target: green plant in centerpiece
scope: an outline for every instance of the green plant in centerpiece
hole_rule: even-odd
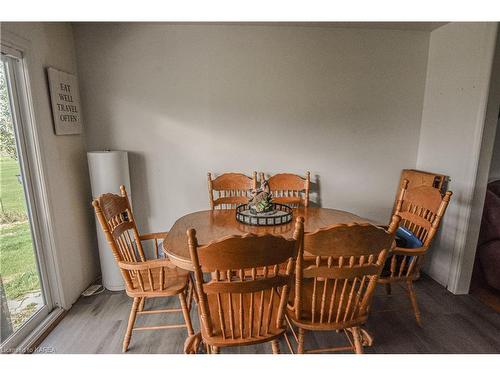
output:
[[[267,195],[263,197],[256,206],[256,210],[259,212],[267,212],[272,210],[273,208],[271,195]]]
[[[272,197],[267,180],[262,181],[259,189],[252,191],[252,196],[248,204],[250,209],[252,213],[265,213],[269,212],[273,210]]]

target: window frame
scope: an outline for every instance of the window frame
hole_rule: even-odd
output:
[[[31,47],[30,42],[3,30],[0,42],[0,52],[2,59],[8,59],[9,70],[12,82],[8,83],[12,93],[16,98],[11,104],[16,107],[12,116],[17,116],[16,138],[23,177],[25,181],[25,193],[32,232],[34,248],[36,255],[45,305],[26,322],[19,330],[6,340],[0,346],[0,352],[25,352],[33,349],[33,345],[37,343],[45,332],[64,312],[62,308],[62,286],[59,268],[57,262],[53,218],[49,203],[48,186],[43,167],[43,156],[39,134],[37,130],[30,81],[28,73],[32,65],[30,53]]]

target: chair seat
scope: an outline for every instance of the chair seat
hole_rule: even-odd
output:
[[[262,323],[260,324],[260,320],[259,309],[261,302],[261,292],[255,293],[253,303],[254,308],[253,313],[253,323],[251,326],[249,321],[250,311],[251,295],[247,293],[242,295],[243,309],[243,324],[240,324],[240,294],[234,293],[231,298],[233,309],[233,330],[231,330],[231,319],[229,315],[229,294],[220,294],[220,304],[222,308],[222,315],[219,314],[219,303],[216,294],[208,294],[208,301],[209,308],[212,319],[212,335],[210,336],[202,330],[203,339],[207,344],[221,347],[249,345],[270,341],[282,335],[285,331],[285,325],[278,327],[276,323],[276,318],[278,313],[280,296],[275,291],[271,307],[271,316],[269,328],[265,333],[266,320],[268,317],[271,291],[264,292],[263,304]],[[222,320],[225,328],[223,334]],[[241,333],[241,326],[243,326],[243,336]],[[258,331],[259,324],[261,328],[259,333]]]
[[[127,294],[132,297],[138,297],[155,295],[162,296],[169,296],[179,294],[187,287],[189,278],[189,272],[181,269],[177,267],[173,268],[169,268],[163,267],[163,287],[160,286],[160,281],[161,277],[160,275],[162,268],[151,268],[151,278],[153,282],[153,289],[151,285],[150,277],[147,270],[140,270],[144,292],[142,289],[138,277],[136,276],[132,278],[133,290],[127,290]]]
[[[349,303],[349,296],[343,300],[339,311],[340,298],[344,285],[344,280],[338,280],[335,295],[332,306],[330,323],[329,321],[330,305],[334,287],[334,280],[329,280],[327,284],[322,319],[321,318],[321,311],[324,282],[317,282],[314,315],[314,321],[312,308],[314,279],[303,279],[302,289],[302,311],[300,320],[295,319],[295,310],[293,306],[295,295],[295,291],[293,287],[289,299],[289,304],[287,307],[287,316],[297,326],[311,330],[322,330],[343,329],[358,325],[365,322],[367,318],[366,314],[360,316],[356,313],[356,319],[351,319],[352,313],[355,305],[359,305],[360,301],[355,292],[353,294]],[[345,286],[345,290],[349,292],[352,286],[352,282],[348,281]],[[344,319],[348,307],[347,318]],[[356,286],[356,292],[359,285],[359,281]]]

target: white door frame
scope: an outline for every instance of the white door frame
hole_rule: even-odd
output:
[[[2,350],[25,349],[41,334],[46,326],[64,311],[58,307],[62,305],[62,286],[59,267],[56,260],[53,219],[49,202],[47,180],[45,176],[43,165],[43,156],[41,149],[40,138],[36,128],[35,115],[31,93],[29,74],[31,63],[31,43],[26,40],[3,30],[0,41],[2,52],[17,58],[19,62],[15,65],[13,73],[15,77],[16,84],[14,88],[19,99],[19,106],[16,110],[21,125],[19,131],[20,150],[26,170],[26,177],[32,194],[27,194],[27,202],[33,224],[33,238],[39,246],[36,247],[47,310],[36,314],[26,324],[26,331],[32,331],[27,336],[8,339],[2,345]]]
[[[472,146],[474,155],[469,166],[470,174],[470,183],[467,190],[467,204],[463,204],[464,209],[460,213],[460,218],[447,284],[448,290],[455,294],[468,294],[471,280],[477,245],[490,166],[492,158],[495,135],[497,128],[500,100],[500,31],[497,26],[493,31],[496,35],[493,39],[490,62],[484,69],[483,74],[487,74],[489,78],[489,85],[485,88],[482,101],[485,105],[477,114],[475,141]]]

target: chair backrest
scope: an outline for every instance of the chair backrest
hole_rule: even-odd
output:
[[[257,173],[253,171],[253,178],[240,173],[225,173],[212,180],[212,174],[208,172],[208,185],[209,197],[211,209],[234,209],[237,205],[247,203],[251,195],[251,191],[257,188]]]
[[[394,214],[401,189],[405,183],[405,180],[408,180],[407,187],[409,189],[422,185],[429,186],[439,189],[441,193],[441,196],[445,194],[448,181],[448,176],[440,174],[418,170],[412,169],[402,169],[401,174],[397,190],[396,188],[395,199],[392,213]]]
[[[401,225],[412,231],[422,242],[425,249],[429,247],[436,234],[453,192],[448,191],[442,196],[439,189],[429,186],[422,185],[408,189],[408,180],[404,180],[402,186],[396,205],[394,214],[401,217]]]
[[[268,182],[270,190],[273,196],[273,201],[277,203],[281,203],[289,205],[293,207],[308,207],[309,203],[310,181],[310,172],[306,172],[306,177],[304,178],[298,175],[287,173],[276,174],[268,178]],[[261,173],[260,180],[264,181],[264,173]]]
[[[378,277],[382,270],[387,254],[393,246],[394,238],[394,233],[397,228],[400,218],[395,215],[388,231],[370,224],[339,224],[318,230],[304,236],[304,252],[311,255],[297,260],[295,294],[293,303],[295,318],[304,325],[334,329],[338,329],[363,323],[367,318],[371,301]]]
[[[135,221],[126,191],[124,186],[120,186],[121,195],[107,193],[100,196],[92,202],[96,215],[117,262],[129,262],[146,261],[144,253]]]
[[[122,185],[120,188],[121,195],[107,193],[100,196],[92,202],[96,215],[117,262],[121,273],[126,285],[127,292],[131,295],[135,293],[142,295],[152,295],[164,290],[166,280],[165,275],[165,269],[169,266],[165,264],[165,260],[155,260],[147,262],[141,240],[125,187]]]
[[[297,218],[293,239],[286,239],[280,236],[247,234],[242,236],[231,236],[223,238],[204,246],[198,246],[195,229],[187,230],[190,253],[194,268],[196,288],[198,292],[202,332],[209,336],[220,335],[225,339],[236,339],[247,343],[259,340],[271,330],[283,327],[284,314],[294,273],[295,262],[300,251],[303,234],[303,218]],[[203,277],[203,272],[211,272],[211,281],[205,281]],[[220,332],[215,332],[214,326],[220,327]],[[279,295],[277,288],[281,288]]]

